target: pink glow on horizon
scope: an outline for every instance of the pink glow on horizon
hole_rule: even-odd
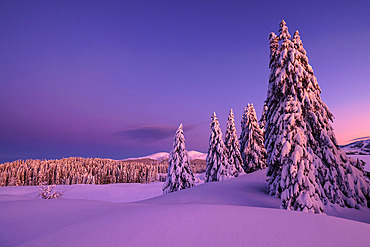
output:
[[[334,121],[333,126],[337,139],[338,143],[342,145],[352,142],[353,139],[363,137],[370,136],[370,116],[369,112],[370,106],[370,100],[359,100],[354,102],[343,102],[343,105],[338,106],[334,107],[331,110],[335,117]]]

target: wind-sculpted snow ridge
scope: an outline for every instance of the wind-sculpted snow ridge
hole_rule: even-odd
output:
[[[337,205],[325,205],[325,214],[318,215],[279,209],[280,199],[266,195],[266,169],[253,173],[214,183],[208,183],[172,193],[133,203],[115,203],[111,201],[124,201],[125,193],[131,193],[130,197],[136,194],[138,200],[147,198],[150,187],[158,191],[158,196],[162,193],[161,188],[163,183],[136,184],[85,185],[61,186],[66,189],[64,199],[58,200],[46,200],[36,199],[37,187],[0,187],[0,246],[174,246],[284,246],[337,246],[367,246],[370,229],[370,209],[364,208],[360,210],[342,208]],[[94,196],[90,198],[95,200],[88,200],[89,194]],[[72,192],[67,189],[74,188]]]

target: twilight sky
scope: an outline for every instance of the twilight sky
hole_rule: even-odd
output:
[[[370,14],[370,1],[148,1],[12,1],[0,1],[0,73],[0,163],[21,158],[57,158],[73,156],[110,158],[118,159],[146,155],[160,151],[170,151],[177,126],[183,122],[187,149],[207,152],[209,133],[209,124],[212,113],[216,112],[224,132],[229,109],[234,109],[238,133],[240,133],[240,120],[246,103],[254,103],[259,118],[266,97],[269,71],[268,66],[268,35],[271,31],[278,32],[279,22],[284,18],[292,35],[297,28],[322,91],[321,97],[336,117],[333,125],[339,142],[343,144],[352,139],[370,135]]]

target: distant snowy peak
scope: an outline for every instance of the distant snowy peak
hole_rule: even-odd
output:
[[[169,155],[169,153],[167,152],[159,152],[157,153],[143,157],[143,158],[147,158],[159,161],[161,160],[168,159]]]
[[[346,154],[351,155],[370,155],[370,139],[362,139],[346,145],[342,145],[341,147],[345,152]]]
[[[146,159],[150,159],[154,160],[159,161],[166,159],[168,159],[169,155],[169,153],[167,152],[160,152],[146,156],[142,157],[136,157],[124,159],[124,161],[131,160],[137,160]]]
[[[200,160],[206,160],[207,155],[206,153],[202,153],[197,151],[191,150],[193,151],[188,151],[188,156],[189,156],[191,160],[199,159]]]
[[[167,152],[159,152],[157,153],[142,157],[132,158],[125,159],[125,160],[129,160],[146,159],[152,159],[157,161],[161,161],[169,158],[169,153]],[[188,151],[189,158],[192,160],[198,159],[201,160],[205,160],[207,155],[207,154],[192,150],[193,151]]]

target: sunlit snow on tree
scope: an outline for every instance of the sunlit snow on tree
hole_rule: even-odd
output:
[[[210,126],[211,133],[210,134],[209,147],[207,156],[206,161],[206,171],[205,182],[219,181],[228,178],[234,177],[233,172],[231,170],[225,154],[225,145],[222,139],[222,134],[216,114],[214,112]]]
[[[289,95],[284,103],[280,104],[278,124],[274,126],[275,131],[281,131],[279,142],[281,145],[276,146],[276,150],[273,151],[277,154],[275,162],[279,164],[279,169],[269,170],[269,190],[270,194],[274,194],[281,197],[281,206],[286,209],[306,211],[319,213],[323,211],[323,205],[320,199],[321,192],[315,178],[314,171],[313,158],[311,154],[307,149],[307,138],[304,132],[306,127],[302,117],[302,113],[296,98]],[[275,172],[270,174],[270,170]]]
[[[233,175],[237,177],[239,173],[244,173],[243,166],[243,161],[240,153],[240,149],[235,126],[234,114],[232,109],[231,109],[228,117],[226,134],[225,135],[225,151],[228,162]]]
[[[252,104],[248,104],[244,112],[241,123],[242,132],[240,138],[240,143],[241,153],[243,161],[244,167],[245,172],[249,173],[258,170],[266,168],[266,151],[264,147],[263,131],[261,129],[257,121],[255,110]]]
[[[260,120],[259,121],[259,125],[263,132],[264,132],[266,121],[266,116],[267,106],[265,102],[263,109],[263,112]]]
[[[343,206],[359,208],[364,207],[369,207],[370,190],[369,185],[363,176],[363,172],[355,167],[356,161],[348,158],[338,145],[330,122],[334,118],[326,105],[321,100],[320,95],[321,91],[308,60],[301,40],[297,30],[292,39],[285,22],[283,20],[280,24],[279,36],[271,33],[269,37],[270,43],[270,72],[268,93],[266,103],[265,145],[268,155],[267,159],[269,180],[268,185],[268,193],[281,197],[283,208],[318,212],[322,212],[322,203],[316,199],[320,198],[323,203],[334,203]]]
[[[185,140],[183,132],[183,127],[181,123],[175,135],[173,147],[169,155],[169,164],[167,177],[164,183],[163,188],[163,192],[164,194],[184,189],[189,188],[194,186],[194,180],[195,182],[194,176],[190,167],[189,157],[185,148]]]

